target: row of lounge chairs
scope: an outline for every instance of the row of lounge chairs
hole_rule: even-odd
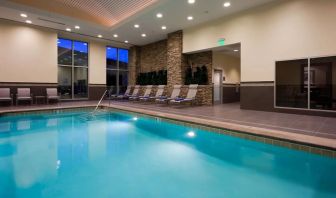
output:
[[[15,99],[16,103],[14,104],[18,105],[20,101],[27,101],[31,103],[29,104],[33,104],[33,94],[31,94],[30,89],[31,88],[19,88],[18,87],[17,92]],[[46,100],[47,104],[49,104],[49,101],[53,100],[58,102],[60,98],[57,93],[57,88],[47,88],[46,91],[46,96],[35,96],[35,97],[37,101],[37,97],[39,97]],[[0,88],[0,102],[10,102],[12,106],[14,102],[14,100],[13,94],[10,93],[10,88]]]
[[[161,104],[177,104],[190,103],[191,105],[195,103],[196,99],[198,85],[197,84],[193,84],[189,86],[188,91],[188,92],[185,98],[180,96],[181,92],[181,85],[176,85],[174,86],[170,96],[166,95],[164,95],[165,85],[159,85],[157,88],[156,94],[155,95],[151,95],[153,87],[152,85],[147,85],[143,94],[144,95],[139,94],[140,90],[140,86],[138,85],[135,86],[132,93],[131,92],[131,86],[128,86],[126,91],[124,94],[120,95],[112,95],[111,98],[114,99],[127,99],[130,101],[151,102],[153,102]]]

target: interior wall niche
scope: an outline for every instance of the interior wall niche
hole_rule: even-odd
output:
[[[202,52],[191,54],[186,54],[185,57],[185,64],[184,68],[185,76],[184,81],[185,79],[185,84],[196,83],[199,78],[203,79],[205,73],[207,77],[206,83],[204,83],[208,85],[212,84],[212,65],[213,59],[212,61],[213,52],[211,51],[205,51],[207,52]],[[190,72],[191,72],[193,80],[190,81]],[[206,80],[201,80],[202,83]]]

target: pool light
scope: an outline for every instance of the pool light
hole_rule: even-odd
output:
[[[190,137],[195,137],[195,132],[191,131],[190,131],[186,134]]]
[[[139,119],[137,117],[133,117],[132,120],[137,121]]]

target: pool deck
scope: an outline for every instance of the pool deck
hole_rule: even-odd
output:
[[[253,134],[277,138],[329,148],[336,149],[336,118],[302,115],[269,112],[245,110],[239,109],[239,103],[235,103],[211,106],[195,106],[193,107],[185,106],[181,108],[163,105],[145,104],[134,102],[130,102],[112,101],[109,106],[112,108],[140,113],[172,119],[191,122],[193,123],[239,131],[247,132]],[[80,101],[78,102],[67,102],[51,105],[18,106],[6,107],[0,107],[0,113],[40,110],[56,109],[82,107],[91,107],[96,105],[98,101]],[[104,101],[101,105],[108,107],[110,102]]]

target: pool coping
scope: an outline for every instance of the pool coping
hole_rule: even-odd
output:
[[[103,104],[99,107],[104,108],[111,109],[155,117],[158,117],[174,123],[191,127],[202,129],[219,133],[238,137],[255,141],[257,141],[289,148],[327,156],[336,158],[336,140],[320,137],[301,134],[279,130],[256,127],[222,121],[211,120],[203,118],[199,118],[192,116],[180,115],[172,113],[162,112],[132,107],[123,106],[114,104],[108,105]],[[81,105],[64,107],[64,106],[38,108],[24,109],[15,109],[0,112],[0,116],[7,114],[17,114],[44,111],[51,111],[75,109],[88,108],[94,108],[95,106],[90,104],[86,105]]]
[[[336,151],[336,139],[331,139],[320,137],[283,131],[279,130],[256,127],[239,124],[222,121],[210,120],[202,118],[192,117],[194,116],[179,115],[170,113],[162,112],[158,112],[150,110],[131,107],[121,106],[112,104],[109,106],[104,106],[104,107],[122,110],[130,112],[136,112],[142,114],[150,115],[152,116],[171,119],[186,122],[193,123],[197,125],[202,125],[228,130],[255,135],[283,140],[311,146],[320,147],[334,150]]]

